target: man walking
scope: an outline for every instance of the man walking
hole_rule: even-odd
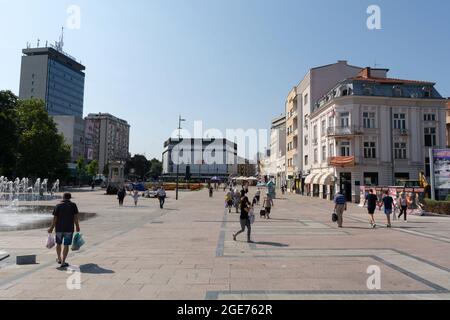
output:
[[[69,248],[72,244],[75,226],[76,226],[76,232],[80,232],[80,229],[78,215],[78,209],[75,203],[71,202],[71,193],[65,193],[62,202],[56,206],[53,212],[53,222],[48,231],[51,235],[56,228],[56,242],[57,262],[61,268],[66,268],[70,265],[66,261],[69,252]],[[62,252],[62,244],[64,248]]]
[[[162,185],[157,191],[157,196],[159,200],[160,205],[160,209],[163,209],[164,207],[166,196],[166,192],[164,187]]]
[[[118,197],[119,202],[119,206],[121,207],[123,206],[124,200],[126,196],[126,192],[125,187],[124,187],[119,190],[117,195]]]
[[[385,213],[387,220],[387,227],[390,228],[391,228],[391,216],[393,212],[393,206],[394,202],[393,198],[389,195],[389,191],[386,191],[385,196],[383,199],[383,201]]]
[[[338,226],[339,228],[343,228],[343,215],[345,210],[346,212],[347,208],[347,203],[346,198],[344,195],[342,191],[340,191],[336,196],[334,200],[335,206],[335,210],[338,217]]]
[[[376,208],[378,200],[378,197],[374,194],[374,190],[372,188],[366,198],[367,205],[369,217],[370,225],[371,223],[372,228],[376,229],[376,223],[374,217],[374,215]]]

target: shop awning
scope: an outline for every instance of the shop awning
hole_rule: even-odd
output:
[[[334,183],[334,175],[329,173],[328,173],[321,176],[319,182],[320,185],[333,185]]]
[[[317,175],[318,174],[311,174],[307,176],[305,180],[305,184],[312,184],[314,180]]]
[[[313,178],[313,182],[312,183],[316,185],[318,185],[321,183],[319,182],[321,178],[324,174],[318,174]]]

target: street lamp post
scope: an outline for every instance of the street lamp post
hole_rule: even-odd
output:
[[[179,198],[179,164],[180,150],[178,150],[177,170],[176,177],[176,200],[180,199]],[[181,142],[181,123],[186,121],[186,119],[182,119],[181,115],[179,116],[178,129],[178,133],[179,145]]]

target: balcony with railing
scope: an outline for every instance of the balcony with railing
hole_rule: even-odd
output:
[[[346,126],[342,127],[336,126],[332,126],[334,127],[329,127],[327,131],[328,136],[337,137],[345,137],[363,135],[363,130],[361,127],[353,126]]]
[[[339,156],[337,157],[332,157],[328,158],[328,164],[329,166],[338,168],[338,167],[342,168],[349,167],[353,167],[356,165],[357,165],[355,156]]]

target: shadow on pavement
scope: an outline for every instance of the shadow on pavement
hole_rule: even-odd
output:
[[[290,245],[286,244],[271,242],[254,242],[254,244],[259,245],[271,246],[276,247],[290,247],[288,246]]]
[[[86,265],[82,265],[79,267],[81,273],[90,274],[111,274],[116,273],[112,270],[109,270],[101,267],[96,264],[84,264]]]

